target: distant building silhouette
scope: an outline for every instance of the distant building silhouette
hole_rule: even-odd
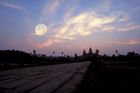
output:
[[[95,55],[99,55],[99,50],[97,49],[96,48]]]
[[[89,53],[87,54],[92,55],[93,55],[93,52],[91,46],[89,49]]]
[[[83,56],[86,56],[87,54],[85,50],[83,50]]]

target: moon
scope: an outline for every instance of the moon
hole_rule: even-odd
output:
[[[42,36],[46,34],[48,30],[46,25],[44,24],[38,24],[35,28],[35,35]]]

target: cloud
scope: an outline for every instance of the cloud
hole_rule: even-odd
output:
[[[76,40],[76,39],[92,35],[96,32],[110,32],[117,31],[115,32],[128,31],[132,31],[139,28],[139,25],[134,24],[133,22],[127,13],[122,11],[111,11],[113,12],[107,15],[103,13],[100,12],[102,11],[97,11],[89,10],[86,12],[82,12],[77,15],[73,15],[73,14],[76,10],[76,4],[72,5],[74,6],[68,7],[68,12],[65,12],[64,15],[64,22],[60,23],[62,24],[53,25],[52,29],[50,29],[51,31],[53,30],[55,33],[48,39],[41,44],[39,44],[40,48],[48,47],[56,43],[60,43],[69,41]],[[58,0],[54,0],[50,3],[45,5],[42,13],[45,18],[43,19],[45,19],[47,15],[55,13],[59,6],[59,5],[63,3],[63,0],[62,1]],[[105,0],[102,4],[101,9],[106,9],[103,11],[110,11],[111,5],[112,0]],[[130,42],[132,43],[126,43],[128,44],[132,44],[133,41]],[[115,42],[115,43],[118,43],[119,45],[119,42]],[[114,40],[113,42],[111,41],[113,44],[114,42]]]
[[[37,44],[38,48],[42,48],[51,46],[54,42],[54,39],[50,38],[52,39],[48,39],[46,42],[40,43]]]
[[[131,24],[127,23],[120,26],[119,24],[119,26],[110,24],[111,25],[106,25],[102,27],[102,31],[115,32],[113,31],[119,32],[123,32],[134,31],[138,29],[140,29],[140,25],[131,23],[129,23]]]
[[[128,28],[126,27],[127,29],[126,30],[131,28],[131,31],[134,25],[133,24],[129,25],[127,25],[121,27],[121,29],[118,25],[118,27],[112,24],[117,23],[121,23],[126,22],[128,18],[125,18],[125,16],[123,17],[119,17],[121,16],[111,14],[110,16],[101,15],[95,12],[88,11],[90,12],[84,12],[79,14],[79,15],[69,18],[66,20],[65,20],[63,24],[58,26],[58,27],[56,26],[52,28],[57,28],[55,32],[56,32],[52,37],[43,43],[42,48],[44,47],[48,47],[54,44],[54,43],[63,42],[71,40],[74,40],[80,37],[84,37],[94,34],[94,32],[99,32],[122,31],[122,29],[125,29],[125,27],[126,26],[130,27]]]
[[[23,7],[13,4],[10,3],[0,2],[0,6],[2,6],[15,9],[20,10],[25,10]]]
[[[105,25],[110,24],[116,20],[116,18],[112,16],[100,16],[93,12],[84,12],[86,13],[82,13],[74,17],[69,19],[66,21],[65,22],[60,28],[60,31],[56,34],[56,38],[63,39],[68,39],[73,40],[75,37],[80,36],[88,36],[92,34],[92,33],[98,29],[99,29]]]
[[[106,25],[108,26],[104,26],[102,29],[103,31],[107,31],[111,32],[115,30],[115,27],[114,27],[110,25]]]
[[[65,18],[63,18],[65,22],[67,20],[72,17],[73,17],[73,16],[77,10],[77,7],[79,3],[79,0],[74,0],[73,2],[69,1],[68,2],[65,6],[65,12],[63,17]]]
[[[73,6],[72,6],[68,9],[67,10],[64,16],[64,21],[65,21],[72,16],[72,15],[76,8],[76,5],[75,5]]]
[[[56,11],[60,5],[63,1],[64,0],[52,0],[48,3],[49,2],[44,2],[45,4],[43,7],[41,16],[40,17],[41,22],[42,21],[46,20],[49,15],[53,16],[51,15],[55,14]]]
[[[140,29],[140,25],[134,24],[130,25],[128,25],[118,28],[117,31],[132,31],[136,29]]]
[[[68,41],[70,40],[74,40],[79,37],[83,37],[91,35],[95,30],[100,28],[104,25],[110,24],[111,23],[115,21],[116,19],[116,18],[109,16],[110,17],[104,16],[100,16],[93,12],[86,12],[82,13],[78,15],[68,19],[61,25],[54,30],[57,30],[55,34],[46,41],[41,44],[39,44],[40,49],[41,48],[46,47],[48,47],[55,43]],[[57,27],[52,27],[55,28]]]
[[[140,40],[135,40],[131,39],[133,40],[123,41],[108,41],[108,43],[120,45],[135,45],[140,44]]]
[[[100,5],[101,8],[105,11],[109,11],[112,5],[112,0],[102,0],[101,4]]]
[[[46,14],[50,14],[55,12],[60,3],[60,0],[52,0],[52,1],[44,6],[43,13]]]

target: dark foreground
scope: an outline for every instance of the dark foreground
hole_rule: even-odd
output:
[[[18,68],[11,70],[4,71],[0,71],[0,93],[109,93],[118,93],[125,92],[125,93],[128,91],[134,93],[140,93],[140,70],[137,65],[136,67],[132,66],[117,64],[101,64],[97,66],[90,64],[90,62],[83,62],[79,63],[74,63],[64,64],[54,65],[42,66],[34,67],[22,68]]]
[[[62,64],[54,65],[42,66],[23,68],[17,68],[10,70],[4,71],[0,71],[0,93],[70,93],[74,91],[82,80],[84,76],[87,71],[87,68],[90,63],[91,62],[83,62],[81,63],[76,63]]]
[[[109,93],[119,93],[123,92],[140,93],[140,69],[137,67],[125,66],[124,64],[123,66],[119,65],[105,65],[98,68],[94,68],[90,65],[88,70],[83,80],[80,85],[74,93]]]

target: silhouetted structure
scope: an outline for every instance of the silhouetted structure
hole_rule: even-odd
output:
[[[90,46],[88,55],[93,55],[93,52],[91,47]]]
[[[128,51],[127,55],[124,55],[120,54],[116,49],[117,56],[115,56],[115,54],[111,56],[104,54],[106,55],[99,55],[99,51],[97,48],[94,53],[91,47],[90,47],[88,52],[87,53],[84,49],[83,52],[83,54],[79,56],[76,54],[75,53],[74,57],[64,55],[64,54],[62,51],[61,54],[63,56],[48,56],[41,54],[37,54],[35,49],[34,51],[33,49],[33,54],[30,54],[25,52],[12,49],[13,50],[0,50],[0,66],[3,67],[13,66],[17,65],[21,66],[26,65],[43,65],[56,64],[65,63],[78,62],[91,61],[91,63],[93,66],[100,64],[109,64],[126,65],[130,66],[140,67],[140,56],[139,54],[134,52],[135,51],[129,52]],[[55,51],[53,51],[53,55],[55,55]],[[97,67],[99,66],[95,66]]]
[[[83,50],[83,56],[86,56],[87,54],[85,50]]]

